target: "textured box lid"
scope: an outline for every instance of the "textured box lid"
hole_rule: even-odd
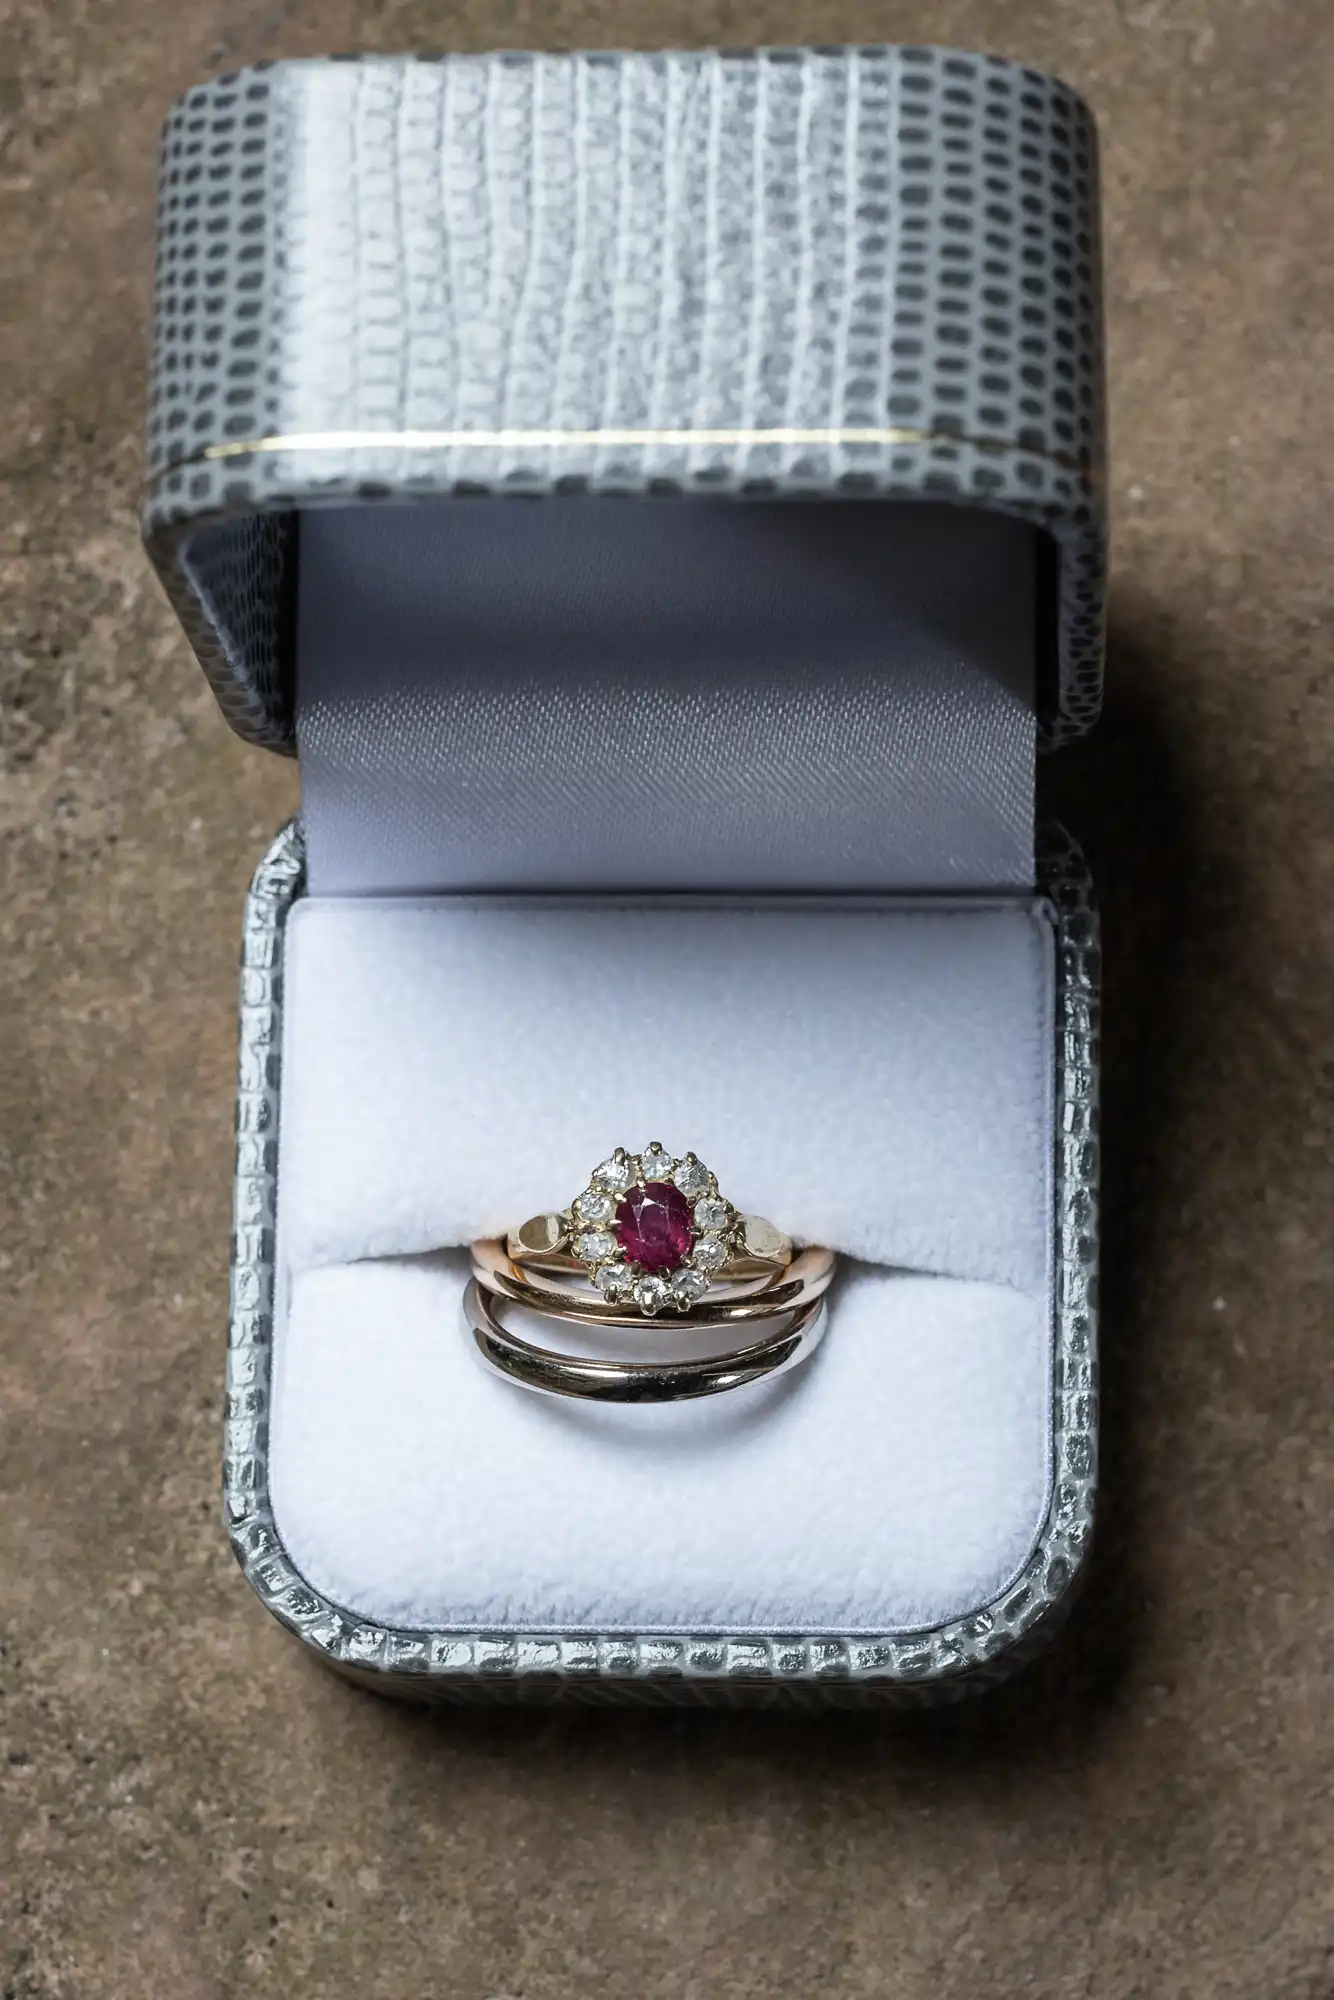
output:
[[[324,60],[260,66],[192,90],[168,118],[161,160],[159,272],[144,527],[148,547],[230,721],[243,737],[292,748],[292,612],[300,511],[317,505],[469,495],[924,499],[1001,511],[1032,524],[1047,555],[1038,684],[1041,729],[1051,742],[1087,729],[1100,704],[1105,581],[1104,428],[1095,133],[1089,112],[1064,84],[1001,60],[936,49],[877,48]]]

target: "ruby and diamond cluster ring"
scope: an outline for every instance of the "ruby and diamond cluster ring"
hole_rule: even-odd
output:
[[[481,1358],[504,1377],[541,1392],[609,1402],[667,1402],[714,1394],[774,1376],[796,1365],[814,1351],[825,1326],[825,1296],[834,1268],[834,1253],[816,1246],[797,1250],[788,1236],[764,1219],[740,1213],[722,1193],[713,1172],[692,1152],[674,1156],[656,1141],[637,1155],[619,1147],[598,1165],[567,1209],[536,1215],[502,1239],[481,1239],[471,1246],[472,1275],[464,1311]],[[514,1307],[565,1328],[585,1346],[598,1328],[641,1331],[661,1320],[688,1330],[746,1328],[746,1344],[706,1354],[623,1359],[540,1345],[507,1322]]]

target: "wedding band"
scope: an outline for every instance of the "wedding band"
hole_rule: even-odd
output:
[[[674,1361],[625,1362],[579,1356],[540,1347],[502,1326],[489,1295],[475,1277],[466,1288],[463,1307],[482,1358],[493,1368],[521,1386],[547,1394],[621,1404],[691,1400],[769,1380],[795,1367],[812,1353],[823,1335],[826,1317],[823,1295],[811,1300],[794,1314],[783,1316],[780,1328],[745,1346],[714,1356]]]
[[[472,1274],[463,1305],[477,1350],[489,1367],[523,1386],[549,1394],[620,1403],[675,1401],[715,1394],[783,1373],[815,1350],[825,1326],[824,1295],[835,1271],[835,1254],[819,1245],[796,1250],[789,1236],[764,1219],[742,1214],[722,1195],[715,1176],[692,1152],[674,1157],[656,1141],[636,1155],[620,1147],[600,1164],[567,1209],[537,1215],[504,1238],[479,1239],[471,1245]],[[590,1328],[635,1329],[665,1313],[686,1330],[745,1328],[746,1345],[703,1357],[626,1360],[546,1347],[507,1326],[504,1315],[513,1306],[587,1337]]]

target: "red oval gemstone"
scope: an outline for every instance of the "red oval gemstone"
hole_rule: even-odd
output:
[[[669,1183],[652,1181],[632,1188],[619,1203],[616,1210],[615,1234],[628,1259],[650,1271],[672,1268],[686,1261],[695,1239],[689,1204],[681,1191]]]

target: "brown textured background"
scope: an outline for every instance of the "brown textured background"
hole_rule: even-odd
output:
[[[910,2000],[1212,1996],[1322,2000],[1334,1993],[1331,1314],[1334,848],[1330,634],[1334,11],[1327,0],[944,0],[937,4],[419,4],[419,0],[14,0],[0,16],[0,817],[5,872],[0,924],[0,1995],[215,1999],[250,1992],[492,2000],[804,1992]],[[402,1713],[328,1679],[251,1601],[223,1545],[217,1491],[236,931],[248,869],[294,798],[292,771],[229,738],[138,551],[133,511],[149,288],[153,133],[170,98],[201,75],[251,59],[324,48],[932,38],[997,49],[1060,71],[1089,95],[1104,128],[1117,537],[1109,711],[1099,738],[1045,774],[1050,795],[1090,847],[1108,916],[1105,1512],[1093,1583],[1062,1651],[998,1697],[930,1721]]]

